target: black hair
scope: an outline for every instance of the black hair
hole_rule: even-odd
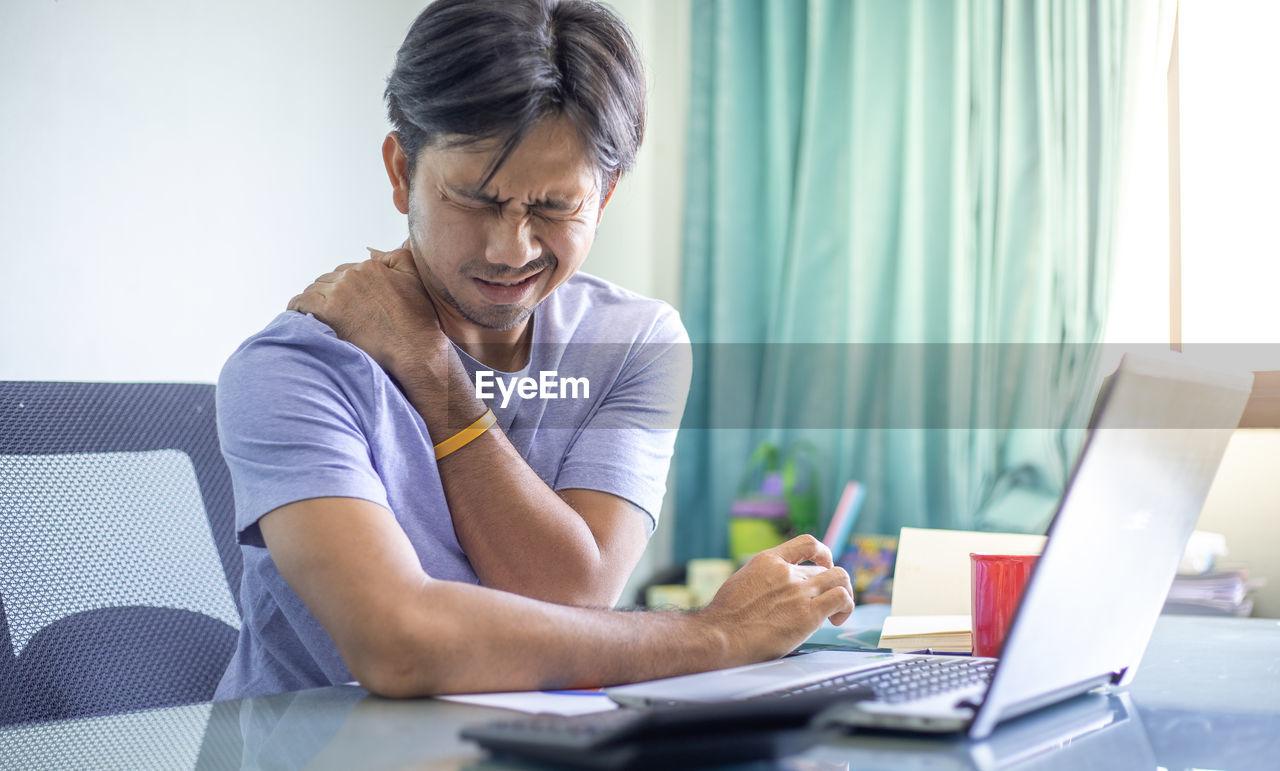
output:
[[[613,11],[593,0],[436,0],[416,18],[400,48],[385,93],[389,117],[413,170],[419,150],[445,140],[458,146],[494,139],[499,147],[477,188],[483,188],[527,133],[542,117],[562,115],[578,132],[602,178],[602,190],[631,167],[643,136],[645,117],[645,89],[643,67],[634,41],[624,22]]]

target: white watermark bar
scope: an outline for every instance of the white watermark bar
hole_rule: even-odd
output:
[[[1280,361],[1280,344],[1185,344],[1181,353],[1171,353],[1165,344],[998,343],[684,343],[656,344],[570,343],[531,345],[528,368],[517,373],[494,371],[481,365],[463,387],[495,409],[514,409],[539,399],[608,401],[584,426],[582,412],[558,409],[539,412],[538,427],[604,430],[755,429],[1087,429],[1104,380],[1125,354],[1148,358],[1177,357],[1189,366],[1207,370],[1246,373],[1266,361]],[[1262,408],[1247,425],[1280,426],[1280,370],[1260,372]],[[1126,418],[1125,428],[1213,428],[1205,414],[1193,411],[1183,415]],[[565,401],[560,407],[587,403]]]
[[[540,398],[545,400],[566,399],[590,399],[590,383],[587,377],[560,377],[558,371],[541,371],[537,378],[527,376],[510,378],[498,377],[495,372],[487,370],[477,370],[474,379],[476,397],[483,400],[493,400],[495,385],[500,396],[500,408],[506,408],[512,396],[517,395],[522,399]]]

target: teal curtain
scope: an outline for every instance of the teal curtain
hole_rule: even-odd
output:
[[[1042,532],[1065,481],[1092,401],[1108,288],[1123,100],[1127,5],[1120,0],[694,0],[690,133],[681,312],[695,345],[695,377],[677,449],[676,558],[726,554],[726,518],[749,452],[759,441],[811,441],[820,449],[824,521],[846,480],[857,477],[869,490],[857,532],[895,533],[902,525]],[[836,377],[845,400],[813,387],[815,366]],[[813,420],[814,410],[827,410],[829,424]]]

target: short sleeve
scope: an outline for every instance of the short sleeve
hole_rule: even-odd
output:
[[[220,374],[217,390],[217,422],[222,449],[232,477],[236,507],[236,527],[241,543],[262,546],[256,523],[264,515],[277,508],[301,500],[320,497],[353,497],[371,501],[389,508],[386,490],[374,468],[360,415],[360,401],[368,395],[369,367],[357,350],[339,340],[321,322],[295,313],[280,316],[268,329],[246,342],[228,361]]]
[[[666,490],[667,474],[690,383],[691,355],[688,336],[676,312],[667,306],[644,341],[632,347],[619,376],[598,407],[579,430],[566,455],[555,482],[555,489],[593,489],[622,497],[648,513],[655,527]]]

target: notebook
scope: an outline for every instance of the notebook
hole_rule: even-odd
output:
[[[986,738],[998,723],[1101,687],[1128,684],[1137,670],[1182,555],[1229,440],[1240,419],[1252,385],[1251,377],[1195,369],[1178,360],[1140,359],[1127,355],[1101,392],[1089,431],[1049,528],[1046,546],[1034,569],[998,660],[958,656],[929,656],[868,651],[816,651],[754,665],[609,688],[608,696],[625,705],[725,701],[805,688],[824,681],[830,689],[870,684],[877,696],[848,703],[838,712],[842,724],[928,732],[965,732],[972,738]],[[915,688],[917,682],[945,669],[942,687]]]

